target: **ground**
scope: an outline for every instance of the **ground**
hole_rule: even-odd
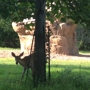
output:
[[[0,58],[9,58],[10,57],[11,59],[12,55],[11,57],[11,52],[15,52],[17,54],[21,51],[18,50],[1,50],[0,53]]]
[[[69,59],[74,60],[90,60],[90,55],[81,55],[79,54],[78,56],[74,56],[60,55],[53,55],[52,53],[51,58],[51,59],[55,59],[66,60],[71,60]],[[20,50],[1,50],[0,53],[0,58],[10,58],[8,57],[12,58],[11,53],[11,52],[15,52],[17,54],[21,53],[20,52]]]

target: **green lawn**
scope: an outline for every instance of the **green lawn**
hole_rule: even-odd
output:
[[[0,90],[90,90],[90,61],[88,60],[51,60],[51,79],[49,85],[48,82],[45,86],[41,85],[36,89],[37,88],[33,88],[32,82],[32,78],[30,77],[29,76],[26,85],[25,82],[25,78],[21,84],[20,79],[22,72],[23,68],[19,65],[15,65],[15,62],[13,58],[0,58]],[[48,75],[48,67],[47,69],[47,77]]]
[[[90,51],[79,51],[80,54],[89,55],[90,55]]]
[[[4,47],[0,47],[0,50],[20,50],[20,48],[10,48]]]

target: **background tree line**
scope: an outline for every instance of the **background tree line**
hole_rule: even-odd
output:
[[[47,0],[46,3],[47,8],[50,9],[51,6],[51,10],[50,12],[57,18],[58,18],[62,15],[66,18],[70,18],[74,20],[76,24],[77,22],[78,24],[78,26],[76,31],[77,33],[77,40],[79,49],[81,49],[90,50],[90,31],[89,33],[90,27],[89,23],[90,21],[90,0],[85,1],[83,0],[78,0],[80,1],[74,0],[63,0],[65,1],[61,0]],[[25,18],[28,18],[36,16],[34,15],[35,9],[35,0],[12,0],[14,1],[10,0],[0,0],[0,7],[1,5],[0,10],[0,46],[3,47],[9,47],[18,48],[19,46],[19,41],[18,36],[13,30],[11,24],[14,21],[21,21]],[[51,21],[54,21],[50,15],[50,13],[46,12],[46,18]]]

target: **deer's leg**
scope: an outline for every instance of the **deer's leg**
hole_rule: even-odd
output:
[[[27,69],[26,76],[26,83],[27,81],[29,69]]]
[[[25,74],[26,70],[25,67],[22,74],[21,80],[21,82]]]

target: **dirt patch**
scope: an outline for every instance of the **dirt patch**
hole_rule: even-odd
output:
[[[20,50],[1,50],[0,53],[0,58],[12,58],[11,53],[11,52],[15,52],[17,54],[21,53],[20,52]]]
[[[90,60],[90,55],[83,55],[73,56],[65,55],[51,54],[51,59],[55,59],[66,60]],[[20,52],[20,50],[1,50],[0,53],[0,58],[12,58],[11,53],[11,52],[15,52],[17,54],[21,53]]]
[[[57,55],[51,55],[51,59],[54,60],[52,59],[65,60],[90,60],[90,55],[84,55],[80,54],[76,56],[70,55],[61,55],[55,54]]]

